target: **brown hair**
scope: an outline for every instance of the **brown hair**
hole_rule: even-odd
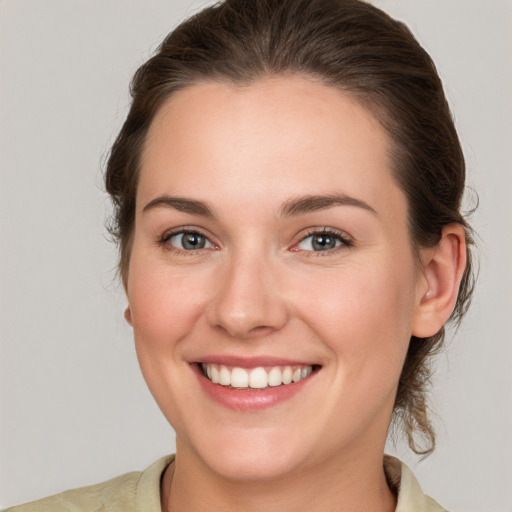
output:
[[[432,60],[405,26],[370,4],[359,0],[226,0],[202,11],[185,21],[166,37],[154,56],[138,69],[131,84],[132,104],[126,120],[112,148],[106,170],[106,187],[115,205],[111,231],[120,244],[120,271],[126,285],[135,216],[135,202],[140,158],[148,128],[160,107],[175,91],[201,81],[220,81],[244,85],[267,75],[306,74],[353,96],[372,111],[391,137],[395,179],[408,198],[410,235],[414,249],[438,244],[443,226],[455,222],[465,227],[468,247],[468,260],[451,320],[458,323],[468,307],[474,284],[471,260],[471,229],[460,212],[465,180],[465,165],[462,151],[441,83]],[[410,446],[417,453],[428,454],[435,447],[435,436],[427,414],[426,392],[431,374],[430,358],[442,347],[445,336],[444,328],[434,336],[422,339],[412,337],[398,388],[393,418],[402,424]]]

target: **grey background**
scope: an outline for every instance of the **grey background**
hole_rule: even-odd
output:
[[[103,224],[110,204],[102,190],[101,167],[108,148],[124,118],[128,102],[127,85],[132,74],[171,28],[205,2],[184,0],[4,0],[0,2],[0,424],[0,507],[28,501],[69,488],[90,484],[145,466],[174,449],[173,433],[147,391],[136,362],[131,333],[121,316],[126,302],[115,275],[116,251],[107,240]],[[472,220],[480,236],[481,274],[474,305],[467,320],[439,360],[433,395],[439,446],[433,456],[420,463],[401,446],[389,449],[398,452],[414,468],[425,490],[453,512],[512,512],[512,347],[509,323],[512,312],[512,192],[511,151],[512,135],[511,2],[507,0],[377,0],[373,2],[407,23],[434,58],[442,75],[467,157],[471,185],[480,193],[480,207]]]

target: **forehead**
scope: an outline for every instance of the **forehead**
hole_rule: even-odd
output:
[[[149,130],[143,154],[139,187],[140,204],[161,193],[188,194],[192,191],[207,200],[222,185],[224,191],[253,202],[259,197],[268,202],[273,197],[282,200],[285,194],[322,193],[337,191],[371,200],[378,208],[385,209],[392,195],[401,196],[392,176],[389,138],[372,113],[351,97],[335,88],[304,77],[290,76],[268,78],[243,86],[214,82],[199,83],[179,91],[168,100],[157,114]]]

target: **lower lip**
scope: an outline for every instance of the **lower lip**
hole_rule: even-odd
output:
[[[304,379],[294,383],[261,389],[248,390],[243,388],[239,390],[217,384],[215,384],[203,375],[197,364],[191,364],[194,370],[202,387],[205,391],[214,401],[227,408],[238,411],[253,411],[262,410],[283,402],[289,399],[303,389],[311,380],[318,372],[314,372]]]

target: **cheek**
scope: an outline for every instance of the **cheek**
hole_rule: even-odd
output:
[[[181,343],[197,326],[204,304],[208,301],[203,284],[208,276],[192,274],[189,269],[171,269],[166,263],[134,250],[130,267],[128,291],[137,356],[142,373],[150,391],[167,419],[178,432],[183,430],[181,423],[183,414],[180,410],[180,404],[189,403],[193,400],[190,387],[185,385],[180,377],[187,364],[183,361],[182,352],[187,343]]]
[[[135,338],[138,345],[144,345],[153,349],[160,348],[164,350],[171,345],[175,345],[192,330],[200,315],[204,304],[209,300],[206,292],[208,276],[190,272],[190,269],[171,269],[165,263],[145,260],[134,253],[132,257],[128,287],[128,294]]]
[[[392,261],[386,267],[367,265],[355,266],[334,270],[324,286],[320,286],[307,278],[303,280],[303,289],[301,295],[303,302],[301,309],[306,321],[328,345],[336,359],[349,363],[348,367],[356,372],[363,366],[391,366],[400,371],[410,338],[414,295],[412,266],[405,261],[399,273]]]

